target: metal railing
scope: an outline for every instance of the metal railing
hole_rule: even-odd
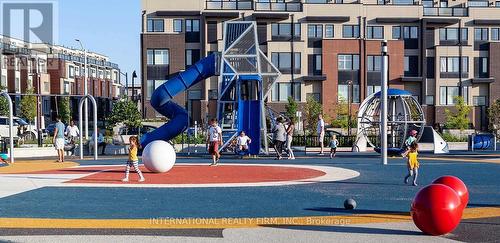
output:
[[[434,16],[455,17],[463,17],[468,16],[468,8],[463,8],[443,7],[425,7],[423,12],[424,16]]]
[[[256,3],[255,1],[255,11],[269,11],[290,12],[298,12],[302,11],[302,6],[303,8],[302,2],[281,2],[271,1],[261,2],[257,1]]]
[[[233,1],[225,0],[210,0],[206,1],[206,9],[209,10],[253,10],[253,1],[251,0],[231,0]]]

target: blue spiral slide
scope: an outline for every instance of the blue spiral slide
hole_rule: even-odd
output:
[[[188,119],[188,115],[187,111],[172,100],[174,96],[186,90],[199,82],[216,74],[216,68],[218,60],[218,54],[211,54],[191,66],[185,71],[180,73],[157,88],[155,90],[152,95],[150,103],[155,110],[170,120],[168,122],[153,131],[142,136],[141,141],[141,145],[144,149],[145,146],[153,141],[158,140],[168,141],[170,140],[187,129]]]

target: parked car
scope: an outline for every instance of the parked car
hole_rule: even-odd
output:
[[[143,125],[140,129],[136,128],[126,127],[128,126],[123,126],[118,128],[117,132],[114,132],[113,137],[113,144],[118,145],[128,145],[129,143],[129,138],[132,136],[140,136],[156,129],[158,128],[153,126],[147,125]]]
[[[12,130],[14,138],[15,137],[22,137],[26,139],[31,140],[36,139],[38,135],[36,130],[34,126],[30,126],[26,121],[18,117],[13,117],[13,125]],[[0,137],[9,137],[9,117],[4,116],[0,116]]]
[[[52,137],[54,135],[55,129],[55,123],[53,123],[49,124],[45,129],[45,132],[47,135]]]

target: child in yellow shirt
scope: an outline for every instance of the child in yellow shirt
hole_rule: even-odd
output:
[[[138,174],[140,178],[139,181],[140,182],[146,181],[145,180],[142,173],[139,168],[138,163],[138,159],[137,154],[139,145],[138,142],[138,138],[135,136],[131,136],[129,139],[130,145],[129,152],[129,156],[126,167],[126,175],[124,179],[121,181],[126,182],[130,181],[129,180],[129,175],[130,167],[133,166],[135,170]]]
[[[418,144],[415,142],[411,144],[411,145],[407,155],[407,161],[408,173],[404,180],[405,184],[408,184],[409,180],[409,178],[413,176],[413,181],[412,185],[417,187],[416,179],[417,181],[419,164],[417,157],[418,155]]]

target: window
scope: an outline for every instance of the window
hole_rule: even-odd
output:
[[[392,29],[392,38],[395,39],[400,39],[401,37],[401,27],[399,26],[393,26]]]
[[[474,96],[473,99],[473,105],[476,106],[485,106],[486,104],[486,97],[484,96]]]
[[[418,37],[418,27],[416,26],[404,26],[403,29],[403,38],[406,39],[417,39]]]
[[[111,72],[108,70],[106,70],[106,79],[111,79]]]
[[[440,105],[454,105],[456,101],[453,99],[459,95],[459,87],[453,86],[441,86],[440,89]]]
[[[326,24],[328,25],[325,25],[325,38],[333,38],[334,36],[334,25],[330,24]]]
[[[488,41],[488,28],[475,28],[475,33],[474,37],[475,41]]]
[[[292,24],[290,23],[274,23],[271,25],[271,29],[272,37],[274,40],[284,38],[288,39],[291,38],[292,34]],[[300,39],[301,35],[301,27],[300,23],[296,23],[295,22],[293,31],[294,39]]]
[[[70,94],[70,83],[68,81],[64,81],[63,86],[63,93],[66,94]]]
[[[412,5],[414,4],[414,0],[393,0],[393,4],[396,5]]]
[[[311,63],[309,64],[311,69],[310,70],[310,75],[322,75],[322,55],[320,54],[312,54],[314,55],[310,55],[310,59],[309,59]]]
[[[451,40],[458,41],[459,39],[459,28],[442,28],[440,29],[439,30],[439,37],[441,41],[446,41]],[[466,28],[461,28],[461,37],[460,37],[463,41],[468,39],[468,29]]]
[[[315,25],[316,24],[309,24],[308,27],[308,38],[315,38],[319,39],[323,38],[323,25],[319,24]]]
[[[404,56],[404,76],[409,77],[414,77],[418,76],[418,56]]]
[[[349,85],[347,84],[339,84],[338,87],[338,100],[341,101],[343,100],[349,102]],[[359,103],[360,101],[360,93],[359,84],[353,84],[352,86],[351,95],[352,95],[351,99],[352,103]]]
[[[185,39],[186,43],[196,43],[200,41],[200,20],[196,19],[188,19],[187,21],[186,19],[185,32],[186,32]]]
[[[200,21],[196,19],[190,19],[186,20],[186,32],[200,32]]]
[[[182,32],[182,29],[183,23],[182,19],[174,19],[173,22],[173,31],[178,33]]]
[[[315,101],[320,102],[321,94],[319,93],[307,93],[306,96],[307,99],[309,99],[309,97],[312,97]]]
[[[212,90],[208,90],[208,99],[211,100],[217,100],[218,98],[218,90],[216,89],[210,89]]]
[[[301,97],[301,87],[300,83],[284,82],[277,82],[273,87],[271,93],[271,100],[275,102],[284,102],[288,101],[288,97],[293,97],[296,101],[300,101]],[[292,92],[292,85],[293,87],[293,95]]]
[[[104,75],[102,70],[99,70],[98,72],[99,76],[97,76],[101,79],[105,78],[104,77]]]
[[[500,28],[492,28],[491,31],[491,40],[497,41],[500,40]]]
[[[359,38],[360,34],[359,29],[359,25],[343,25],[343,37],[346,38]]]
[[[74,66],[69,66],[68,73],[68,77],[70,78],[74,78],[75,74]]]
[[[370,39],[383,39],[384,37],[384,27],[382,26],[368,26],[367,29],[367,38]]]
[[[466,105],[470,104],[469,103],[469,86],[463,86],[462,95],[463,98]]]
[[[200,57],[200,50],[196,49],[186,49],[186,51],[185,58],[186,58],[185,62],[186,68],[192,65],[198,61],[199,61]]]
[[[147,22],[147,32],[164,32],[164,20],[162,19],[148,19]]]
[[[19,92],[21,91],[20,88],[21,84],[20,82],[20,78],[16,77],[15,80],[15,92]]]
[[[151,96],[155,89],[162,85],[162,84],[166,82],[166,80],[147,80],[147,95],[146,97],[149,101],[151,98]]]
[[[150,65],[168,65],[169,63],[169,53],[168,49],[148,49],[147,52],[147,64]]]
[[[483,78],[488,78],[489,76],[488,58],[486,57],[478,57],[475,65],[477,65],[475,73],[476,77]]]
[[[427,95],[426,98],[426,105],[434,105],[434,96],[432,95]]]
[[[440,72],[443,73],[458,73],[459,71],[459,57],[441,57],[440,60],[441,61],[440,68]],[[462,73],[468,73],[468,57],[462,57]]]
[[[272,63],[283,73],[286,74],[290,74],[292,71],[292,55],[291,53],[283,52],[275,52],[271,54]],[[293,61],[294,65],[293,66],[293,70],[294,74],[300,74],[301,64],[301,53],[297,52],[294,55]]]
[[[380,72],[381,70],[382,56],[367,56],[367,65],[368,71],[375,71]]]
[[[431,1],[427,0],[423,0],[422,3],[423,7],[434,7],[434,1],[430,0]]]
[[[7,77],[6,75],[2,75],[0,78],[0,87],[3,88],[7,88]]]
[[[379,92],[381,90],[381,86],[369,85],[367,87],[367,91],[368,95],[369,95]]]
[[[496,1],[495,3],[495,7],[500,7],[500,1]]]
[[[346,54],[339,54],[338,57],[338,70],[359,70],[359,55],[354,55],[350,54],[344,55]]]

